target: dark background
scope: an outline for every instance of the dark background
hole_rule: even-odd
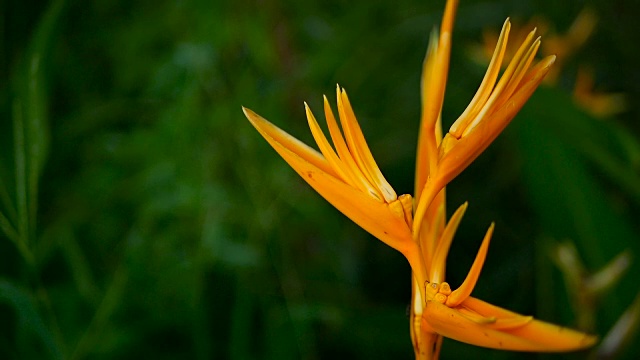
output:
[[[321,117],[322,93],[333,102],[336,82],[345,87],[380,168],[399,194],[412,192],[418,121],[420,72],[431,29],[440,24],[444,0],[345,1],[58,1],[0,1],[0,359],[326,359],[330,358],[381,359],[414,357],[405,310],[410,298],[410,269],[401,255],[358,228],[316,194],[285,164],[243,117],[241,105],[247,106],[309,144],[312,140],[304,116],[303,100]],[[442,118],[447,128],[466,106],[481,81],[486,65],[475,56],[484,31],[498,31],[507,15],[516,27],[542,17],[551,25],[547,37],[564,34],[582,9],[589,6],[600,20],[587,42],[564,62],[558,82],[542,86],[508,128],[476,162],[447,188],[449,213],[467,199],[471,203],[448,258],[448,279],[454,289],[465,277],[488,225],[497,222],[486,265],[473,295],[497,305],[574,328],[582,317],[594,317],[592,331],[603,338],[639,294],[640,261],[635,260],[621,280],[582,310],[571,305],[576,288],[567,287],[552,255],[558,243],[574,243],[587,272],[595,272],[623,251],[639,256],[638,218],[640,201],[640,108],[637,101],[640,88],[638,15],[640,2],[630,0],[598,1],[462,1],[456,18],[451,65]],[[593,71],[596,92],[625,94],[628,107],[623,111],[597,118],[571,97],[578,71],[585,66]],[[445,339],[441,358],[587,358],[589,353],[562,355],[521,354],[482,349]],[[640,349],[637,341],[621,349],[618,358],[632,358]]]

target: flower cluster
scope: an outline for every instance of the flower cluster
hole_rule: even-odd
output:
[[[448,0],[439,34],[433,33],[423,66],[422,87],[422,113],[418,145],[414,195],[397,195],[378,167],[365,140],[345,90],[338,86],[336,93],[339,124],[326,97],[324,101],[324,113],[331,141],[324,134],[309,107],[305,104],[308,123],[320,152],[306,145],[249,109],[243,108],[245,115],[262,136],[303,179],[336,208],[372,235],[403,254],[412,268],[413,280],[410,332],[417,359],[438,359],[443,336],[474,345],[499,349],[525,351],[570,351],[589,347],[595,343],[595,337],[576,331],[550,324],[500,308],[470,296],[477,281],[487,253],[494,225],[489,227],[467,277],[458,289],[452,290],[445,280],[446,260],[454,235],[467,207],[466,203],[459,207],[447,222],[445,212],[445,187],[485,150],[509,123],[541,82],[556,59],[552,55],[535,63],[534,58],[540,45],[540,38],[535,38],[535,30],[528,34],[499,77],[511,26],[508,19],[504,24],[484,79],[469,105],[443,136],[441,114],[449,63],[452,30],[457,1]]]

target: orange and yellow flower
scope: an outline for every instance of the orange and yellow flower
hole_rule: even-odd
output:
[[[557,58],[554,66],[545,77],[544,82],[548,85],[557,86],[564,67],[587,42],[595,30],[598,20],[597,16],[593,10],[587,7],[580,12],[566,32],[562,33],[555,32],[544,17],[536,17],[525,26],[513,29],[512,39],[524,39],[527,34],[527,29],[536,24],[539,33],[545,36],[545,41],[540,50],[542,55],[554,54]],[[625,111],[627,107],[627,100],[624,94],[597,91],[595,86],[593,72],[589,67],[579,63],[573,90],[573,97],[575,102],[586,111],[597,118],[607,118]],[[492,56],[494,44],[498,38],[498,33],[492,30],[484,30],[483,35],[483,42],[478,47],[474,47],[473,55],[481,61],[488,60]],[[517,47],[510,46],[506,48],[505,60],[511,59]]]
[[[404,255],[412,268],[413,280],[410,331],[416,359],[438,359],[443,336],[474,345],[506,350],[529,351],[569,351],[590,347],[597,338],[583,333],[547,323],[500,308],[470,296],[477,281],[486,256],[494,225],[489,227],[467,277],[459,288],[453,291],[445,281],[446,259],[456,230],[467,207],[466,203],[459,207],[447,222],[445,212],[445,186],[479,156],[510,122],[544,78],[556,58],[550,55],[534,64],[534,58],[540,45],[540,38],[535,38],[535,30],[528,35],[515,53],[503,74],[499,77],[511,26],[509,20],[505,22],[486,74],[476,94],[466,109],[443,136],[441,117],[450,54],[452,30],[457,1],[448,0],[439,35],[433,33],[423,66],[422,86],[422,110],[415,179],[415,195],[397,195],[378,167],[365,140],[345,90],[338,86],[336,93],[339,124],[326,97],[324,101],[324,112],[331,141],[324,134],[309,107],[305,104],[306,113],[310,128],[320,152],[306,145],[249,109],[243,108],[246,117],[267,141],[300,176],[337,209],[374,236]]]

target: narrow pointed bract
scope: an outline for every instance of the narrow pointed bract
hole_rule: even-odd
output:
[[[423,321],[440,334],[449,338],[474,345],[502,350],[546,352],[560,352],[573,351],[592,346],[595,342],[593,337],[577,331],[536,320],[513,313],[505,314],[506,310],[494,308],[498,311],[486,315],[494,315],[491,317],[483,316],[486,322],[478,321],[467,315],[457,307],[451,308],[435,300],[427,303],[427,310],[423,316]],[[513,319],[512,326],[505,326],[497,322],[507,322]],[[469,310],[474,311],[466,302],[461,305]],[[479,300],[469,297],[470,302]]]
[[[304,103],[309,127],[320,152],[304,144],[249,109],[243,108],[245,115],[256,129],[296,172],[323,197],[340,211],[371,234],[404,255],[412,269],[412,299],[410,319],[410,332],[416,359],[438,359],[443,336],[474,345],[506,350],[551,352],[583,349],[596,343],[596,337],[550,324],[497,307],[470,296],[479,279],[495,225],[489,227],[466,278],[454,291],[445,280],[447,257],[456,231],[468,205],[464,202],[447,222],[445,210],[445,187],[485,150],[510,122],[538,86],[555,60],[552,55],[534,64],[534,58],[541,42],[534,29],[523,42],[500,78],[499,74],[505,54],[511,25],[506,19],[486,75],[469,105],[443,136],[441,113],[448,72],[452,30],[457,1],[448,0],[439,34],[433,31],[423,67],[422,88],[422,112],[419,134],[415,181],[415,200],[409,195],[398,196],[377,165],[365,139],[345,90],[338,86],[336,90],[338,122],[325,96],[324,111],[330,137],[325,135],[310,108]]]
[[[245,115],[260,133],[283,158],[295,170],[319,193],[333,205],[359,225],[390,246],[404,253],[407,247],[412,245],[410,229],[406,222],[402,202],[397,199],[388,204],[377,197],[378,190],[371,184],[367,183],[372,190],[365,192],[343,180],[339,174],[341,166],[348,167],[361,182],[366,182],[360,169],[353,167],[352,162],[344,161],[340,166],[334,165],[321,154],[291,136],[265,119],[248,109],[244,108]],[[341,159],[334,158],[332,160],[340,163]]]

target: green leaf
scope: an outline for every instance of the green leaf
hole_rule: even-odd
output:
[[[523,156],[523,170],[530,203],[542,228],[540,234],[533,234],[532,238],[570,239],[575,243],[588,269],[594,271],[602,267],[622,251],[629,249],[636,254],[640,252],[640,247],[625,206],[621,206],[615,195],[622,192],[630,197],[635,195],[633,187],[624,187],[626,181],[633,182],[634,174],[629,164],[623,160],[622,146],[614,135],[611,124],[599,123],[577,110],[567,95],[553,89],[540,89],[523,110],[513,125],[519,136],[520,151]],[[628,301],[635,292],[628,276],[617,289],[609,293],[602,310],[605,314],[603,324],[612,324],[620,313],[622,304]],[[603,174],[611,181],[620,188],[611,187],[608,182],[603,180]],[[634,263],[629,273],[638,272],[638,263]]]
[[[29,354],[33,352],[32,346],[33,344],[29,338],[30,335],[34,335],[43,344],[51,359],[63,359],[62,354],[52,335],[47,328],[43,320],[40,316],[31,298],[26,292],[4,279],[0,279],[0,302],[8,304],[15,312],[17,325],[16,334],[20,353],[25,354]]]

